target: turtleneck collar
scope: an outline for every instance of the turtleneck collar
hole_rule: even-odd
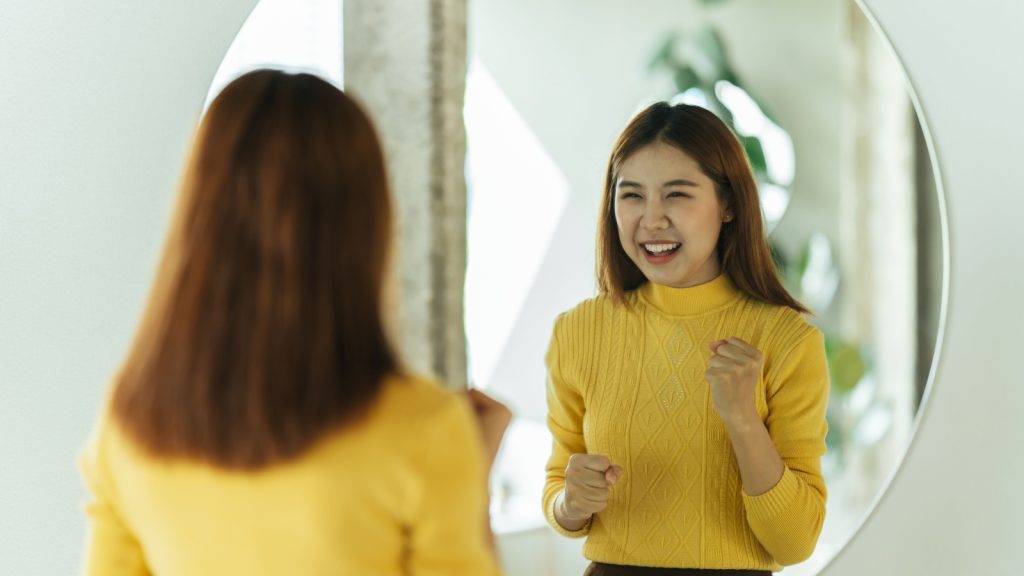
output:
[[[635,290],[643,301],[655,309],[667,315],[681,316],[696,315],[714,310],[732,302],[742,295],[732,282],[725,272],[707,283],[685,288],[678,288],[657,284],[649,281]]]

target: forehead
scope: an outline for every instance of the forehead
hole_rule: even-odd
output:
[[[617,181],[628,180],[635,181],[660,180],[666,177],[677,177],[693,180],[700,177],[701,181],[708,180],[699,164],[692,156],[673,146],[660,142],[655,142],[644,146],[625,158],[621,163]]]

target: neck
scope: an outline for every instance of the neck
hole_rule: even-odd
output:
[[[642,300],[655,309],[665,314],[678,316],[695,315],[713,311],[733,302],[741,296],[741,292],[736,288],[727,274],[721,273],[709,281],[686,287],[674,287],[648,282],[637,289],[637,293]]]

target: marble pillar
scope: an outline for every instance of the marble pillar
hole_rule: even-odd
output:
[[[466,262],[466,188],[464,166],[466,145],[463,115],[466,63],[466,0],[344,0],[344,61],[346,89],[369,110],[381,136],[386,155],[397,220],[394,255],[393,331],[397,345],[409,369],[440,378],[447,386],[458,389],[466,386],[466,351],[463,317],[463,290]]]

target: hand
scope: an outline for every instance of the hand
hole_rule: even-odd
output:
[[[728,427],[747,422],[759,420],[756,409],[755,392],[763,364],[763,356],[760,351],[741,339],[733,337],[726,340],[719,340],[709,343],[713,353],[705,377],[711,387],[712,402],[716,411]]]
[[[489,471],[496,457],[502,440],[512,418],[512,413],[506,406],[477,389],[471,387],[466,394],[474,410],[483,437],[487,466]]]
[[[565,486],[560,504],[562,517],[577,528],[594,514],[603,511],[606,507],[611,489],[624,472],[620,466],[612,464],[606,456],[587,454],[572,454],[569,459],[565,473]]]

